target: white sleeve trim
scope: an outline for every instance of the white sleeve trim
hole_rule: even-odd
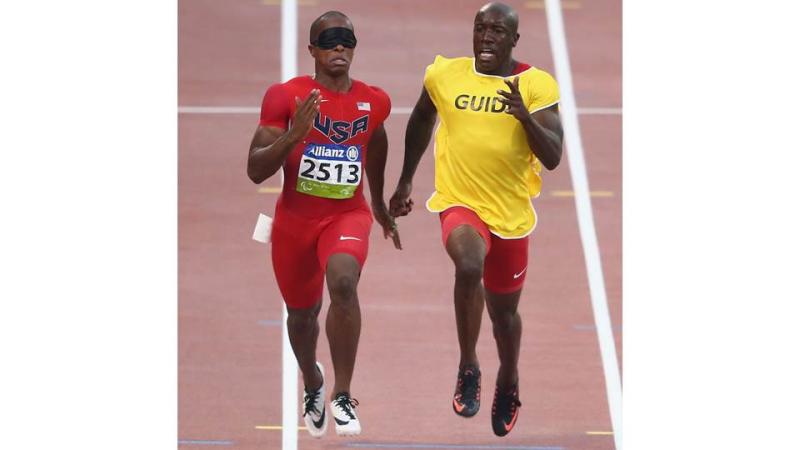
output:
[[[560,100],[557,100],[549,104],[533,109],[529,110],[530,115],[531,114],[537,112],[541,110],[546,109],[552,106],[560,103]]]

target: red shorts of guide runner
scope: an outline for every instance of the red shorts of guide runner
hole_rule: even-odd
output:
[[[442,229],[442,238],[445,245],[451,232],[460,225],[468,225],[475,229],[483,239],[486,245],[487,252],[484,262],[484,270],[483,281],[486,289],[497,294],[505,294],[520,290],[524,283],[527,272],[528,258],[528,236],[516,239],[504,239],[490,233],[489,229],[474,211],[464,207],[454,206],[440,212],[440,218]]]
[[[272,262],[278,286],[285,302],[289,308],[298,309],[310,308],[316,305],[321,298],[327,263],[330,256],[337,253],[345,253],[353,256],[362,268],[367,258],[370,229],[373,221],[370,210],[360,208],[320,218],[310,218],[299,215],[284,208],[276,208],[271,236]]]

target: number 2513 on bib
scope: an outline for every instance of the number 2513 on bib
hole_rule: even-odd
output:
[[[345,199],[353,197],[362,177],[362,145],[342,145],[326,143],[322,144],[310,143],[305,147],[300,164],[296,188],[298,192],[319,197],[335,199]]]

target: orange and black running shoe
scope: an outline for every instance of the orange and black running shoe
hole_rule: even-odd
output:
[[[480,407],[481,373],[477,367],[473,366],[465,366],[463,369],[459,370],[455,392],[453,400],[453,408],[456,414],[465,417],[471,417],[477,414]]]
[[[496,387],[492,410],[492,424],[493,432],[498,436],[505,436],[512,430],[517,420],[521,403],[519,400],[519,394],[518,385],[516,385],[502,393],[499,387]]]

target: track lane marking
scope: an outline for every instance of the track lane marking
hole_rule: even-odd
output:
[[[528,9],[545,9],[546,5],[544,0],[530,0],[525,2],[524,7]],[[582,6],[580,1],[564,0],[561,5],[562,9],[567,10],[574,10],[581,9]]]
[[[282,431],[283,430],[283,426],[279,425],[256,425],[254,428],[258,430],[278,431]],[[298,426],[297,430],[303,431],[307,430],[307,428],[303,426]]]
[[[567,149],[566,153],[573,185],[575,192],[575,204],[589,287],[591,305],[595,322],[606,390],[611,427],[614,432],[614,443],[617,450],[622,450],[622,387],[614,337],[612,329],[598,240],[593,217],[588,177],[584,155],[577,108],[573,86],[568,47],[560,0],[546,0],[546,12],[549,38],[554,62],[556,75],[561,91],[560,109]]]
[[[234,441],[228,440],[209,440],[187,439],[178,439],[178,445],[206,445],[223,446],[234,445]]]
[[[297,0],[297,6],[318,6],[319,4],[317,0]],[[282,4],[282,0],[261,0],[261,3],[267,6],[278,6]]]
[[[293,429],[296,423],[299,410],[298,391],[298,375],[299,369],[291,347],[286,323],[288,318],[288,307],[284,304],[281,308],[282,312],[281,377],[281,414],[283,427],[281,441],[281,450],[298,450],[298,431]],[[296,0],[281,0],[281,38],[280,42],[281,72],[281,81],[285,82],[297,76],[298,60],[298,4]],[[282,169],[279,171],[281,180],[280,185],[283,185],[284,173]]]
[[[362,442],[352,442],[344,444],[346,447],[353,448],[380,449],[391,449],[404,450],[425,449],[436,450],[441,449],[464,450],[565,450],[564,447],[556,446],[509,445],[475,444],[412,443],[384,443]]]
[[[575,197],[575,191],[567,190],[555,190],[550,192],[550,195],[554,197]],[[613,197],[615,192],[610,191],[590,191],[589,194],[592,197]]]

